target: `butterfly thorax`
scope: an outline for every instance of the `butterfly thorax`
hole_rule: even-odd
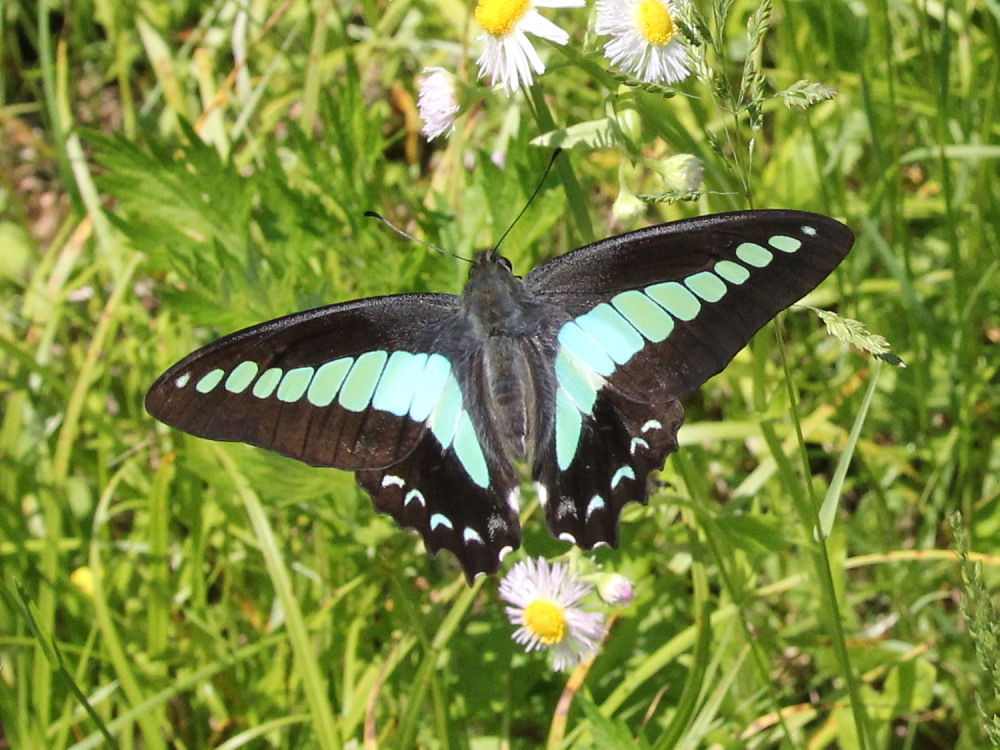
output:
[[[472,329],[478,356],[472,367],[483,386],[482,392],[487,401],[485,411],[493,422],[506,453],[512,457],[525,458],[534,436],[539,374],[530,365],[530,347],[541,322],[538,303],[534,302],[520,280],[513,275],[509,262],[491,250],[479,255],[474,264],[462,296],[463,309]]]

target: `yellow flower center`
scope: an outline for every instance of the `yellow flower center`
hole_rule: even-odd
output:
[[[651,45],[662,46],[671,41],[675,35],[675,29],[673,21],[666,7],[657,0],[642,0],[636,8],[635,20],[640,33]]]
[[[475,10],[475,17],[478,23],[492,36],[501,38],[510,34],[521,19],[531,8],[531,0],[479,0]]]
[[[549,601],[543,600],[534,600],[525,607],[523,615],[523,625],[545,645],[551,645],[559,643],[564,639],[566,632],[566,622],[562,608]]]

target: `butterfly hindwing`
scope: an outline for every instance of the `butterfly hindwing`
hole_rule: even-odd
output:
[[[519,496],[517,478],[509,461],[491,461],[490,484],[484,488],[472,480],[450,447],[445,453],[429,431],[406,458],[390,468],[355,472],[358,482],[371,496],[376,510],[391,515],[399,525],[418,530],[431,554],[446,548],[457,556],[470,583],[478,573],[494,574],[504,553],[520,546],[521,533],[517,515]]]
[[[648,474],[662,467],[667,455],[677,449],[677,432],[683,420],[683,409],[677,400],[659,404],[636,402],[607,387],[597,396],[591,415],[581,419],[579,437],[571,460],[565,468],[561,466],[555,441],[550,441],[538,451],[533,468],[533,477],[544,504],[547,526],[553,536],[589,549],[599,544],[617,547],[617,522],[622,509],[629,502],[646,504],[648,497]]]

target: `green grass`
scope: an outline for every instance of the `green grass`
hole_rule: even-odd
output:
[[[999,12],[996,3],[777,2],[756,43],[746,42],[753,4],[737,1],[723,22],[701,5],[713,37],[703,70],[668,95],[624,85],[609,74],[582,9],[542,10],[572,34],[567,48],[547,47],[549,70],[530,94],[509,99],[490,90],[450,137],[427,144],[417,133],[415,76],[427,64],[475,74],[476,33],[465,2],[249,3],[246,31],[233,19],[237,4],[70,2],[59,5],[9,3],[0,12],[0,209],[0,748],[410,747],[705,747],[980,748],[999,741],[996,613],[1000,538],[1000,172]],[[503,234],[537,184],[556,141],[570,136],[575,144],[501,247],[520,273],[577,245],[643,224],[753,205],[815,210],[843,219],[858,235],[852,255],[806,302],[858,320],[888,340],[907,368],[892,368],[828,335],[808,310],[785,312],[720,374],[687,399],[681,450],[669,459],[648,507],[625,510],[619,549],[583,555],[634,580],[637,599],[619,612],[597,660],[569,677],[516,647],[492,578],[469,589],[450,555],[427,559],[416,536],[377,516],[349,473],[308,467],[246,446],[208,443],[159,426],[142,410],[143,395],[159,372],[213,336],[297,310],[379,293],[461,290],[467,266],[399,239],[362,213],[376,210],[423,239],[467,256]],[[614,220],[620,164],[632,194],[663,193],[655,162],[676,153],[694,154],[705,164],[703,191],[691,201],[658,203],[632,224]],[[833,86],[838,96],[799,110],[772,96],[804,79]],[[527,553],[556,556],[566,547],[548,538],[537,512],[524,527]],[[233,35],[248,61],[233,68]]]

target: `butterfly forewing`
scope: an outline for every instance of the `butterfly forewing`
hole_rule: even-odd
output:
[[[398,295],[335,305],[274,320],[221,338],[180,361],[157,380],[146,397],[146,408],[155,418],[193,435],[216,440],[241,441],[269,449],[314,465],[353,469],[389,466],[412,449],[424,427],[422,421],[402,418],[391,410],[374,408],[391,398],[393,389],[417,383],[438,331],[454,322],[457,298],[447,295]]]
[[[458,298],[450,295],[397,295],[331,306],[275,320],[219,339],[181,361],[158,379],[145,399],[148,411],[163,422],[203,438],[250,443],[314,465],[353,470],[361,486],[370,494],[377,510],[392,515],[400,525],[420,531],[430,552],[446,548],[456,554],[470,578],[478,572],[494,572],[504,551],[521,543],[516,513],[516,477],[509,459],[497,452],[489,421],[461,385],[471,381],[469,352],[476,350],[466,321],[458,312]]]
[[[849,229],[837,221],[814,214],[791,211],[745,211],[676,222],[633,232],[589,245],[541,266],[524,278],[526,288],[565,312],[568,320],[557,330],[557,370],[561,359],[570,364],[559,384],[572,395],[574,388],[590,395],[590,389],[577,381],[607,382],[630,397],[649,402],[664,402],[679,398],[721,370],[768,320],[817,286],[847,254],[854,239]]]

